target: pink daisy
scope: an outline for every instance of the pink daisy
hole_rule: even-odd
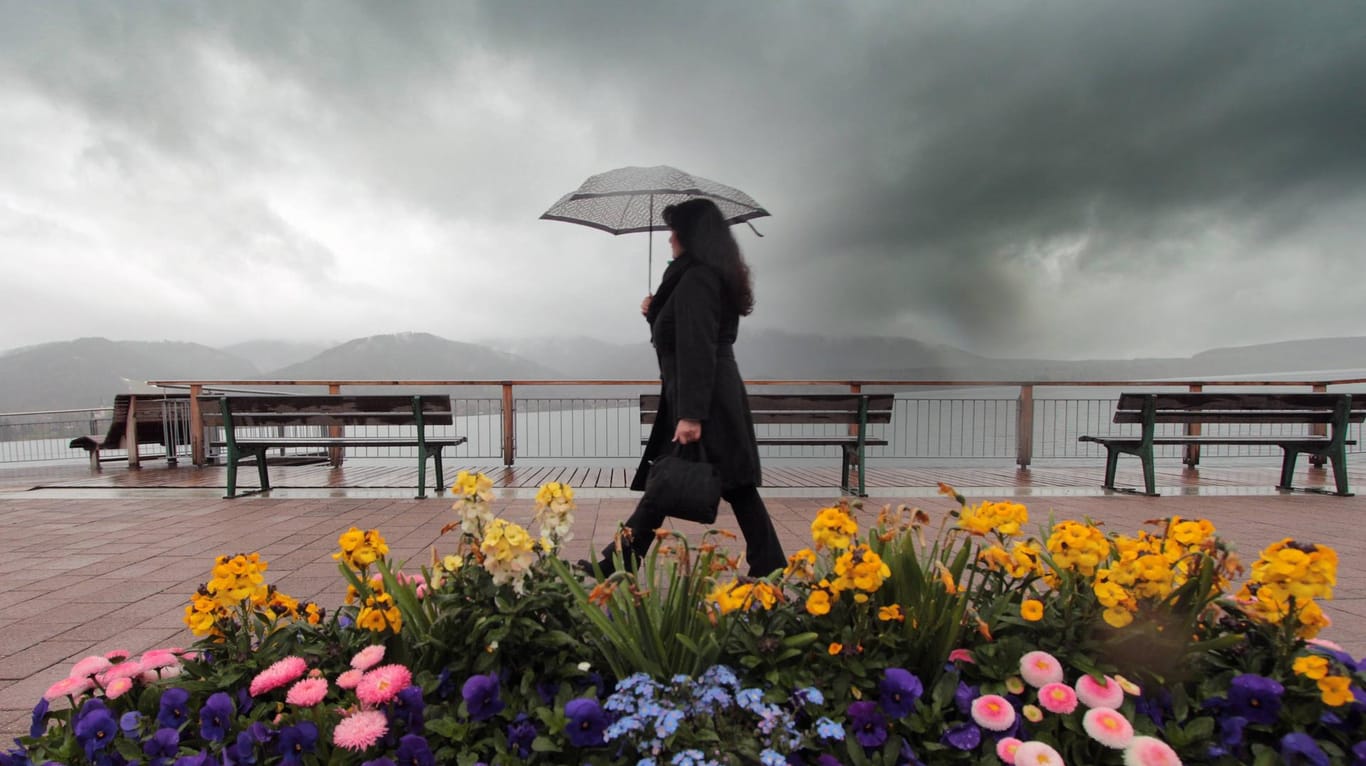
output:
[[[1078,697],[1073,688],[1063,683],[1050,683],[1039,689],[1038,696],[1040,705],[1045,709],[1055,714],[1066,715],[1072,713],[1078,706]]]
[[[1092,676],[1086,675],[1077,680],[1075,687],[1080,702],[1090,708],[1097,707],[1115,709],[1119,708],[1124,700],[1124,692],[1120,684],[1112,678],[1105,676],[1103,683],[1095,680]]]
[[[1181,761],[1173,749],[1164,742],[1153,737],[1140,735],[1134,737],[1124,751],[1124,762],[1126,766],[1181,766]]]
[[[344,672],[337,677],[336,684],[339,688],[348,690],[353,689],[357,686],[364,674],[361,670],[352,669]]]
[[[978,697],[971,703],[971,714],[974,720],[979,726],[992,731],[1004,731],[1014,724],[1016,717],[1016,712],[1010,702],[1000,695],[990,694]]]
[[[373,706],[387,703],[396,697],[398,692],[410,685],[412,681],[411,672],[403,665],[391,664],[375,668],[365,673],[356,687],[356,694],[362,703]]]
[[[1117,711],[1105,708],[1092,708],[1083,716],[1083,726],[1088,735],[1104,746],[1114,749],[1123,749],[1133,740],[1134,732],[1130,721]]]
[[[121,678],[132,678],[140,675],[144,669],[138,661],[125,661],[117,664],[96,676],[97,682],[102,686],[107,686],[114,680]]]
[[[286,703],[302,707],[312,707],[322,701],[328,690],[328,684],[326,680],[321,678],[306,678],[295,683],[288,691],[286,695]]]
[[[376,666],[384,657],[386,648],[382,645],[371,645],[359,651],[353,658],[350,663],[351,668],[362,671],[367,671]]]
[[[80,697],[95,687],[92,679],[88,677],[68,677],[57,682],[50,686],[43,696],[50,702],[62,697]]]
[[[131,654],[128,650],[122,649],[108,651],[104,656],[111,661],[116,662],[127,659]]]
[[[1063,669],[1059,661],[1050,654],[1042,651],[1033,651],[1024,655],[1020,661],[1020,672],[1025,681],[1036,688],[1040,688],[1046,684],[1061,682],[1064,677]]]
[[[1042,742],[1036,741],[1022,742],[1015,751],[1014,766],[1064,766],[1064,762],[1058,752],[1050,746]]]
[[[334,726],[333,740],[336,745],[345,749],[359,752],[372,746],[387,733],[387,723],[386,716],[382,711],[370,710],[355,713],[343,719]]]
[[[307,663],[302,658],[295,656],[287,656],[259,673],[252,680],[248,692],[254,697],[293,682],[303,676],[307,669]]]
[[[75,663],[68,676],[75,678],[93,676],[111,667],[113,663],[108,658],[96,655],[86,657]]]
[[[948,657],[948,662],[958,662],[975,663],[975,659],[971,651],[963,648],[952,650]]]
[[[168,649],[154,649],[146,651],[142,654],[139,660],[144,669],[156,669],[179,663],[180,660],[175,653]]]
[[[1017,751],[1023,741],[1013,737],[1004,737],[997,742],[996,747],[996,751],[997,757],[1007,764],[1014,764]]]
[[[108,699],[116,699],[129,691],[133,688],[133,683],[131,678],[127,677],[121,677],[113,680],[105,686],[104,693]]]

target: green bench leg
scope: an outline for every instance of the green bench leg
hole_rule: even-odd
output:
[[[1118,460],[1120,453],[1118,449],[1109,445],[1106,445],[1107,450],[1105,475],[1103,489],[1115,490],[1115,479]]]
[[[436,497],[444,496],[446,489],[443,470],[442,455],[443,448],[439,447],[435,450],[434,456],[435,478],[436,482],[434,486]]]
[[[268,474],[268,466],[266,456],[267,448],[261,448],[254,451],[258,470],[261,492],[267,492],[271,489]]]
[[[1298,450],[1287,447],[1283,447],[1283,460],[1280,479],[1276,489],[1285,490],[1291,490],[1293,487],[1293,476],[1298,454]]]
[[[1340,496],[1353,496],[1349,488],[1349,484],[1346,466],[1346,452],[1345,448],[1339,448],[1329,453],[1328,457],[1332,464],[1337,494]]]
[[[424,448],[419,448],[419,474],[418,493],[416,499],[424,499],[426,496],[425,490],[426,482],[426,474],[427,450]]]
[[[240,455],[235,449],[229,448],[227,452],[227,462],[226,493],[225,497],[232,498],[236,496],[236,481]]]
[[[1157,496],[1155,489],[1155,472],[1154,457],[1151,448],[1143,450],[1140,456],[1142,463],[1146,494],[1150,496]]]

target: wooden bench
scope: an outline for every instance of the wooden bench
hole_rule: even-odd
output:
[[[433,458],[438,495],[445,491],[441,450],[466,442],[465,436],[432,438],[427,432],[427,426],[454,424],[451,402],[449,395],[329,395],[307,396],[200,396],[200,406],[205,427],[223,428],[222,442],[209,442],[225,447],[227,458],[227,497],[237,497],[236,481],[238,465],[244,457],[254,457],[260,480],[259,492],[270,491],[266,451],[273,448],[314,447],[338,451],[345,447],[416,447],[418,451],[418,498],[426,497],[426,461]],[[415,428],[414,434],[397,436],[347,436],[343,430],[349,426],[407,426]],[[326,435],[292,435],[284,433],[287,427],[318,427],[326,430]]]
[[[751,394],[748,398],[754,424],[844,424],[852,426],[847,434],[757,436],[758,445],[787,446],[835,446],[841,448],[842,458],[840,490],[853,495],[850,480],[851,468],[858,467],[858,497],[866,497],[865,466],[865,448],[871,446],[887,446],[887,440],[867,436],[868,424],[886,424],[891,422],[894,394],[785,394],[759,395]],[[659,406],[659,395],[642,395],[640,399],[641,423],[648,426],[654,424]]]
[[[168,464],[177,464],[176,446],[189,444],[189,394],[146,393],[142,394],[118,394],[115,398],[112,418],[106,433],[81,436],[71,440],[68,447],[85,449],[88,453],[92,470],[99,471],[101,461],[115,459],[101,456],[103,450],[126,449],[129,468],[140,468],[139,444],[159,444],[164,446]]]
[[[1107,451],[1104,488],[1115,491],[1114,480],[1119,454],[1136,455],[1142,462],[1146,495],[1156,496],[1153,451],[1154,445],[1202,445],[1277,446],[1283,450],[1283,460],[1278,489],[1291,491],[1295,464],[1300,452],[1332,461],[1337,496],[1350,496],[1346,464],[1346,446],[1356,442],[1346,438],[1349,424],[1366,421],[1366,404],[1353,405],[1351,395],[1323,393],[1188,393],[1154,394],[1123,393],[1118,400],[1113,423],[1138,424],[1142,428],[1138,436],[1079,436],[1079,441],[1103,444]],[[1204,424],[1281,424],[1319,426],[1307,433],[1256,435],[1201,435],[1199,425]],[[1186,424],[1186,435],[1156,435],[1157,424]],[[1327,434],[1311,432],[1327,426]]]

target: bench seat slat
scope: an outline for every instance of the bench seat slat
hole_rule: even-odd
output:
[[[1310,435],[1285,437],[1263,436],[1233,436],[1229,437],[1209,436],[1155,436],[1151,443],[1155,445],[1189,445],[1274,446],[1286,444],[1321,445],[1331,443],[1332,439],[1326,436],[1320,437]],[[1137,446],[1142,443],[1141,437],[1119,436],[1111,437],[1089,436],[1081,436],[1078,441],[1106,444],[1120,444]],[[1356,445],[1356,440],[1344,440],[1345,445]]]
[[[417,446],[416,437],[404,438],[372,437],[267,437],[260,438],[251,437],[240,437],[236,440],[239,447],[329,446]],[[423,440],[427,446],[434,447],[438,445],[453,446],[465,443],[468,438],[461,436],[440,438],[428,437]]]
[[[1273,424],[1302,423],[1306,424],[1333,423],[1334,413],[1329,411],[1272,412],[1264,411],[1244,411],[1190,412],[1156,411],[1153,422],[1163,424],[1226,423]],[[1141,424],[1143,419],[1142,411],[1116,411],[1114,418],[1115,423]],[[1354,422],[1360,422],[1366,418],[1366,412],[1362,412],[1363,418],[1359,418]]]

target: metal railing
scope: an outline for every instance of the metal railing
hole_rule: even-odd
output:
[[[869,435],[888,440],[888,446],[868,448],[868,458],[889,461],[1013,461],[1025,467],[1035,461],[1103,460],[1104,451],[1098,444],[1078,442],[1078,435],[1137,434],[1137,426],[1112,423],[1118,392],[1142,388],[1179,391],[1254,386],[1366,393],[1366,379],[1324,381],[1224,381],[1214,384],[1199,381],[1003,382],[981,381],[750,381],[751,390],[779,386],[797,390],[894,391],[896,396],[891,424],[869,426]],[[640,424],[639,394],[657,392],[656,381],[167,381],[154,384],[195,393],[238,386],[279,391],[391,386],[451,389],[456,423],[429,430],[434,435],[467,437],[467,442],[448,454],[464,460],[565,462],[639,459],[645,427]],[[0,464],[84,460],[85,451],[66,446],[74,436],[105,433],[109,425],[110,407],[0,414]],[[222,437],[194,424],[199,415],[193,399],[179,403],[191,411],[170,420],[189,424],[189,436],[175,435],[175,444],[199,443],[190,450],[198,465],[213,457],[209,446]],[[1204,425],[1204,434],[1268,435],[1306,433],[1307,426]],[[848,425],[758,425],[760,435],[826,435],[846,432]],[[830,447],[765,446],[764,457],[781,461],[830,457]],[[1202,455],[1213,458],[1256,458],[1279,455],[1277,447],[1206,446]],[[412,448],[351,448],[353,458],[394,458],[412,456]],[[410,426],[348,430],[353,434],[384,435],[412,434]],[[571,396],[538,395],[558,388],[586,389],[593,395]],[[1354,426],[1348,437],[1357,440],[1352,452],[1366,451],[1360,427]],[[459,396],[472,387],[499,391],[501,396]],[[1182,447],[1157,447],[1159,456],[1179,456]],[[1159,433],[1181,434],[1181,426],[1159,426]],[[517,389],[535,389],[537,395],[517,396]]]

